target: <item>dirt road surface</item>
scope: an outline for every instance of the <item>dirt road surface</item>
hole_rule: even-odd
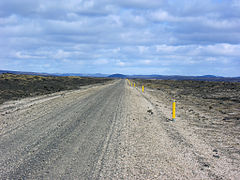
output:
[[[91,86],[78,90],[62,92],[51,95],[25,99],[6,103],[0,106],[0,179],[240,179],[240,155],[239,134],[224,134],[229,136],[227,140],[220,136],[213,136],[217,132],[212,131],[211,138],[204,136],[204,127],[194,126],[190,117],[183,108],[177,115],[176,122],[170,121],[171,113],[171,108],[164,99],[164,95],[159,97],[147,89],[143,94],[139,88],[130,87],[125,80],[119,80],[103,85]],[[228,151],[228,142],[235,151]],[[214,137],[219,141],[211,141]]]

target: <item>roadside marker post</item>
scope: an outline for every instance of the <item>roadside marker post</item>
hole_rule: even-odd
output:
[[[144,86],[142,84],[142,92],[144,92]]]
[[[176,115],[176,103],[174,98],[172,105],[172,120],[175,121]]]
[[[131,80],[127,79],[128,81],[129,86],[130,85],[130,81]]]
[[[134,82],[134,86],[135,88],[135,84]]]

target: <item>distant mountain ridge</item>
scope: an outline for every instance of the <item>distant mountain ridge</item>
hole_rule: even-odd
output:
[[[111,74],[113,75],[109,75],[108,77],[113,78],[127,78],[127,75],[119,74]]]
[[[107,77],[110,75],[106,74],[97,73],[95,74],[86,74],[72,73],[62,73],[64,74],[59,73],[55,73],[54,75],[61,76],[75,76],[90,77]]]
[[[108,74],[103,74],[99,73],[93,74],[88,74],[72,73],[42,73],[30,72],[18,71],[4,70],[0,70],[0,74],[6,73],[17,74],[32,75],[47,76],[74,76],[89,77],[107,77],[110,75]]]
[[[46,76],[50,76],[51,75],[47,73],[43,73],[29,72],[18,71],[4,70],[0,70],[0,74],[6,73],[17,74],[32,75]]]
[[[118,73],[110,75],[108,74],[103,74],[99,73],[91,74],[71,73],[40,73],[32,72],[14,71],[4,70],[0,70],[0,74],[6,73],[19,74],[31,75],[48,76],[72,76],[91,77],[101,77],[118,78],[122,78],[137,79],[135,78],[144,79],[153,79],[172,80],[188,80],[207,81],[221,81],[236,82],[240,82],[240,77],[226,77],[210,75],[195,76],[191,76],[171,75],[159,75],[155,74],[151,75],[126,75]]]
[[[127,76],[128,78],[132,78],[149,79],[154,79],[171,80],[189,80],[206,81],[221,81],[236,82],[240,82],[240,78],[238,77],[226,77],[210,75],[196,76],[189,76],[171,75],[130,75],[132,76]]]

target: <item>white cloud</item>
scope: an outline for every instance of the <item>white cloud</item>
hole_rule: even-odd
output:
[[[126,66],[126,63],[122,61],[118,60],[117,59],[116,65],[118,66],[122,66],[120,67]]]
[[[189,70],[195,72],[197,68],[207,68],[209,64],[217,67],[230,66],[234,69],[240,66],[239,58],[240,56],[240,26],[239,1],[235,0],[231,1],[226,0],[216,1],[199,1],[177,0],[173,2],[169,1],[155,0],[151,1],[143,0],[118,0],[114,1],[100,0],[78,0],[44,1],[38,0],[34,1],[28,0],[2,0],[0,3],[0,56],[6,67],[11,69],[11,62],[21,61],[23,68],[27,61],[30,63],[32,59],[38,59],[38,63],[35,61],[30,64],[36,67],[28,70],[38,70],[38,64],[50,64],[49,70],[55,66],[56,71],[76,70],[80,69],[85,71],[95,69],[95,71],[102,70],[104,66],[109,72],[131,68],[137,70],[141,69],[150,73],[150,69],[165,68],[171,70],[173,65],[182,66],[182,73],[186,72],[186,68],[191,65],[196,67]],[[12,67],[16,67],[13,62]]]
[[[113,25],[118,26],[116,27],[121,27],[122,26],[122,22],[120,16],[115,15],[112,15],[108,16],[108,17],[110,21],[110,24]]]
[[[175,51],[179,49],[180,48],[182,47],[180,46],[171,46],[164,44],[162,45],[156,45],[156,51],[162,53],[160,52],[165,52],[170,53]]]
[[[114,53],[118,53],[122,50],[121,49],[120,47],[116,48],[115,48],[111,51]]]
[[[69,57],[71,55],[70,52],[65,52],[65,51],[61,49],[57,51],[56,54],[53,55],[53,58],[56,59],[65,59]]]
[[[92,63],[95,65],[104,65],[109,63],[109,61],[105,59],[98,59],[100,60],[96,60]]]
[[[145,46],[138,46],[138,51],[139,49],[140,54],[146,53],[148,51],[149,47]]]
[[[147,65],[151,64],[153,61],[151,60],[141,60],[140,63]]]
[[[24,52],[21,52],[19,51],[15,53],[15,58],[24,59],[38,59],[45,58],[43,56],[35,55],[31,55]]]
[[[149,15],[154,19],[152,20],[161,21],[178,21],[179,19],[171,15],[167,12],[162,10],[158,10],[158,11],[153,12]]]

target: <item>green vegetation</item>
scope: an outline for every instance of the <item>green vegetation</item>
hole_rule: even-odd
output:
[[[65,90],[70,90],[77,89],[81,86],[99,83],[103,83],[113,79],[107,78],[98,78],[82,77],[70,76],[66,77],[48,76],[23,75],[7,74],[1,74],[0,77],[0,104],[6,101],[10,100],[14,100],[25,97],[32,96],[47,94],[48,94]]]

